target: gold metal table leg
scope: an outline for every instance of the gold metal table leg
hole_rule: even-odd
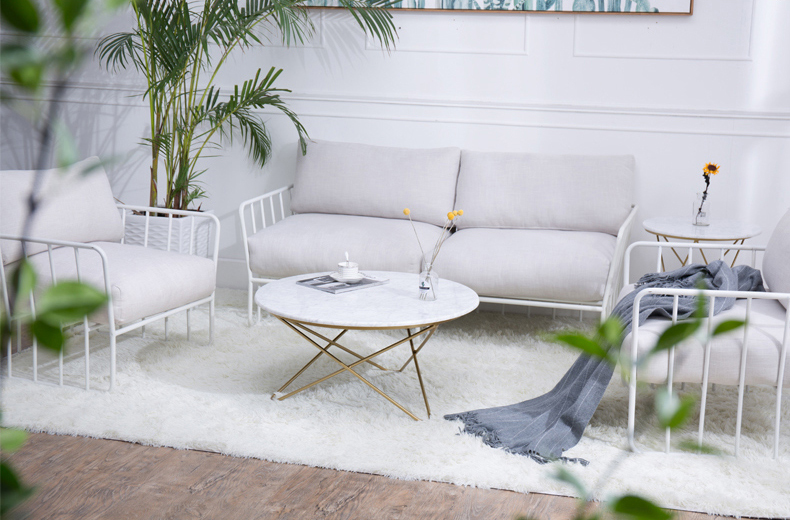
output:
[[[304,372],[308,368],[320,357],[324,354],[323,350],[314,357],[303,367],[290,379],[274,394],[272,394],[271,398],[274,399],[277,393],[282,392],[286,388]],[[345,329],[336,336],[326,347],[327,348],[345,334],[349,330]]]
[[[422,377],[417,358],[417,352],[415,349],[413,340],[409,341],[412,354],[411,359],[415,360],[414,361],[416,371],[420,385],[424,400],[428,417],[429,419],[431,415],[427,395],[424,386]],[[428,341],[435,330],[434,328],[424,340],[420,348]],[[408,328],[407,331],[410,335],[410,331]]]
[[[282,391],[286,388],[319,357],[324,354],[343,367],[330,374],[277,399],[283,400],[346,371],[352,374],[413,419],[419,421],[416,416],[354,370],[356,366],[366,362],[378,367],[380,366],[369,360],[406,342],[410,342],[412,353],[410,360],[414,359],[420,385],[428,414],[430,418],[430,410],[420,371],[417,362],[416,355],[428,341],[439,324],[432,324],[413,334],[409,331],[407,337],[364,357],[340,345],[337,341],[346,331],[341,332],[334,340],[328,339],[302,324],[297,322],[292,323],[284,318],[276,317],[282,322],[321,351],[287,383],[278,391]],[[349,366],[328,351],[330,346],[336,346],[360,358]],[[328,343],[324,348],[299,329],[306,330]],[[414,338],[427,333],[418,349],[414,349]]]

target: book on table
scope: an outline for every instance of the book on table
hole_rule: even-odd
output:
[[[337,281],[328,274],[297,281],[297,284],[333,294],[337,294],[386,284],[389,280],[366,275],[360,281],[352,283]]]

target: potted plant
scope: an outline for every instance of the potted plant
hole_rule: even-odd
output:
[[[305,7],[307,0],[246,0],[243,6],[236,0],[205,0],[201,3],[187,0],[131,0],[137,25],[131,31],[113,34],[101,39],[96,52],[107,68],[114,71],[132,66],[146,77],[147,88],[142,94],[148,101],[151,133],[143,139],[151,151],[149,206],[185,210],[206,196],[198,177],[205,171],[200,168],[199,160],[205,150],[218,148],[238,137],[242,138],[250,157],[262,167],[271,156],[271,140],[263,120],[253,111],[268,108],[276,108],[289,117],[298,132],[302,153],[306,151],[306,131],[295,114],[287,106],[279,94],[291,91],[273,86],[283,70],[272,67],[265,74],[259,69],[254,77],[225,95],[215,84],[217,74],[233,51],[263,44],[259,35],[263,31],[280,31],[284,43],[304,42],[312,36],[314,27]],[[339,0],[341,6],[349,10],[361,28],[378,39],[388,49],[396,34],[391,15],[387,10],[389,0]],[[160,224],[148,224],[149,244],[163,246],[168,240],[168,229],[186,234],[171,237],[172,247],[189,247],[193,223],[181,218],[177,224],[163,218]],[[127,241],[141,241],[145,233],[145,216],[127,216]],[[208,244],[208,236],[198,236],[198,242]]]

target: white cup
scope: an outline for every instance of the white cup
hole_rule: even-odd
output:
[[[354,278],[358,276],[358,264],[354,262],[346,261],[338,263],[338,272],[342,278]]]

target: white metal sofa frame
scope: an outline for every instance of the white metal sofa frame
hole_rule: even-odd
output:
[[[480,302],[487,303],[571,310],[579,311],[581,320],[583,311],[600,312],[602,322],[609,314],[616,303],[619,294],[624,255],[638,208],[635,204],[619,229],[612,261],[608,274],[603,299],[596,303],[584,303],[561,301],[548,301],[480,296]],[[248,243],[248,219],[253,234],[257,233],[259,220],[261,229],[274,224],[290,215],[290,211],[286,210],[284,194],[289,195],[294,186],[292,184],[245,201],[240,204],[239,211],[248,277],[248,315],[249,325],[253,323],[253,300],[256,284],[260,286],[275,280],[256,276],[250,268],[250,257]],[[268,205],[270,218],[267,224],[267,207]],[[260,308],[258,308],[258,320],[260,320]],[[259,210],[254,207],[259,205]],[[255,217],[259,212],[259,218]]]
[[[635,442],[635,415],[637,380],[637,363],[639,332],[638,316],[642,297],[651,294],[674,296],[672,323],[677,323],[678,303],[679,296],[690,296],[701,295],[709,300],[708,305],[709,313],[707,325],[707,331],[709,339],[712,331],[714,302],[716,298],[734,297],[747,300],[745,318],[748,323],[751,317],[751,303],[753,299],[774,300],[787,300],[790,306],[790,293],[739,291],[716,291],[692,289],[646,288],[638,294],[634,302],[632,340],[630,356],[629,406],[628,413],[628,440],[631,451],[639,452]],[[661,272],[661,258],[664,250],[678,249],[687,249],[689,262],[693,259],[693,250],[719,250],[719,259],[723,260],[726,251],[751,252],[750,266],[755,267],[758,253],[765,250],[765,246],[695,244],[670,242],[660,243],[643,241],[631,244],[625,253],[624,284],[629,283],[631,253],[637,248],[652,248],[657,250],[656,265],[656,272]],[[778,459],[782,396],[788,347],[790,343],[790,308],[785,315],[783,339],[777,372],[773,458]],[[746,386],[745,381],[748,348],[749,326],[743,328],[743,346],[740,359],[737,409],[734,453],[737,458],[739,453],[744,395]],[[704,432],[710,362],[711,339],[705,345],[701,383],[700,412],[698,430],[698,443],[702,444]],[[675,352],[675,347],[668,351],[667,376],[667,386],[670,396],[672,392]],[[671,430],[667,427],[665,435],[665,452],[670,452]]]
[[[105,291],[108,296],[107,309],[110,346],[110,377],[109,390],[114,389],[116,374],[116,337],[141,327],[144,336],[145,326],[161,319],[165,319],[165,340],[168,335],[168,317],[182,311],[187,312],[187,339],[190,339],[190,310],[205,303],[209,303],[209,343],[213,342],[215,299],[215,291],[209,296],[172,309],[149,316],[119,328],[115,324],[109,272],[109,263],[106,254],[99,246],[89,243],[74,242],[23,237],[0,234],[0,239],[46,244],[52,284],[57,283],[57,277],[52,260],[52,247],[71,247],[74,252],[75,264],[78,281],[81,277],[80,268],[80,251],[87,250],[99,255],[102,265]],[[216,273],[219,244],[220,224],[219,220],[215,215],[202,212],[117,204],[116,207],[121,210],[124,233],[121,243],[125,243],[127,212],[145,213],[145,228],[143,242],[143,247],[148,247],[150,218],[152,214],[166,214],[168,218],[168,228],[167,251],[170,251],[173,220],[173,216],[192,216],[209,220],[214,226],[213,233],[214,237],[212,255]],[[81,330],[84,336],[85,362],[85,389],[90,390],[90,371],[89,340],[90,333],[105,326],[101,324],[90,324],[87,315],[83,320]],[[4,308],[11,318],[10,300],[5,266],[0,265],[0,282],[2,283]],[[38,380],[38,344],[34,336],[32,343],[33,382]],[[7,344],[7,375],[12,378],[12,342],[9,337]],[[195,254],[195,221],[193,218],[190,238],[189,255]],[[59,385],[63,386],[63,351],[61,350],[58,361],[59,369]],[[31,313],[35,318],[35,302],[34,295],[31,291],[30,298]],[[17,333],[17,352],[21,350],[21,335]]]

